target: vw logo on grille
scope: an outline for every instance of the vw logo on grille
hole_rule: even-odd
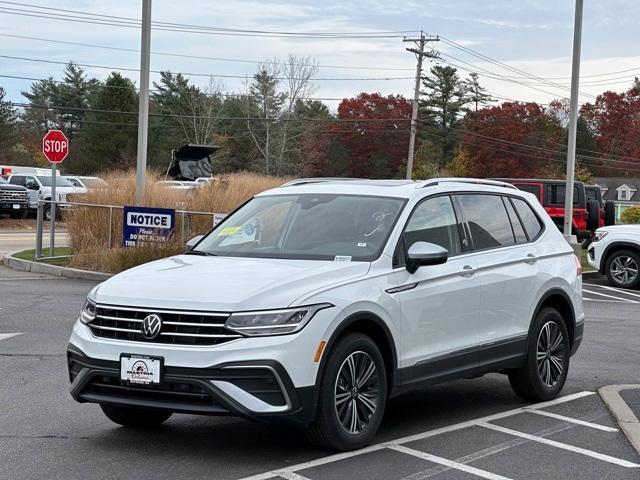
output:
[[[155,339],[160,333],[162,325],[162,319],[159,315],[155,314],[150,314],[144,318],[142,325],[141,333],[146,339],[151,340]]]

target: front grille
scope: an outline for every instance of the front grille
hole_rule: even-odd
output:
[[[12,191],[0,190],[0,202],[4,202],[11,203],[11,202],[18,203],[26,203],[28,196],[27,192],[23,191]]]
[[[219,345],[243,336],[225,328],[224,323],[230,314],[222,313],[158,310],[102,305],[97,305],[96,310],[96,318],[88,324],[94,335],[101,337],[121,340],[169,344],[192,345]],[[162,317],[162,325],[159,335],[150,341],[142,335],[142,324],[145,317],[154,313]]]
[[[116,376],[108,375],[100,375],[92,377],[82,391],[80,395],[93,395],[108,396],[114,398],[133,400],[142,400],[160,402],[167,402],[192,406],[211,406],[214,402],[213,398],[209,392],[199,385],[177,381],[166,381],[157,386],[135,385],[128,385]]]

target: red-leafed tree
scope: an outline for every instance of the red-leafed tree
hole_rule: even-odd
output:
[[[640,132],[640,91],[635,87],[623,93],[617,93],[608,91],[598,96],[594,104],[585,104],[581,110],[581,114],[587,121],[595,135],[596,144],[600,153],[605,157],[606,161],[592,161],[602,165],[599,170],[609,169],[610,173],[619,176],[626,174],[637,176],[640,171]]]
[[[374,178],[387,178],[401,175],[406,160],[412,105],[404,97],[395,95],[383,96],[378,93],[361,93],[355,98],[345,99],[340,103],[336,121],[329,124],[320,132],[315,131],[313,136],[308,136],[304,141],[310,175],[332,175]]]
[[[557,176],[562,170],[562,153],[557,153],[561,148],[564,131],[559,119],[536,103],[506,102],[498,106],[478,110],[473,119],[468,116],[464,121],[459,133],[460,145],[468,151],[470,160],[468,165],[471,175],[479,177],[548,177]]]

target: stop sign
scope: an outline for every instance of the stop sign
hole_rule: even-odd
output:
[[[69,143],[67,138],[63,132],[59,130],[49,130],[42,139],[42,151],[44,155],[49,161],[49,162],[59,164],[66,158],[69,152]]]

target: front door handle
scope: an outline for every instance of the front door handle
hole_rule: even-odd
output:
[[[538,257],[535,255],[531,253],[528,253],[526,256],[525,261],[526,263],[531,264],[535,263],[537,261]]]
[[[476,268],[473,267],[469,265],[465,265],[460,273],[460,275],[464,277],[468,277],[472,275],[476,272]]]

